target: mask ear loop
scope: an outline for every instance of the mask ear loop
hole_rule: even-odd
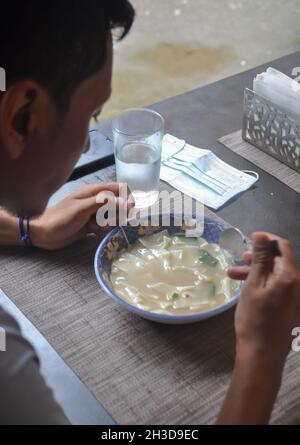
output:
[[[250,175],[255,177],[257,179],[255,180],[259,180],[260,176],[257,172],[249,170],[242,170],[242,172]]]

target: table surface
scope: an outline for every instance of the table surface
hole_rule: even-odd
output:
[[[216,213],[233,225],[241,228],[247,235],[256,230],[266,230],[290,239],[296,250],[299,261],[300,259],[300,238],[298,234],[298,223],[300,216],[300,195],[261,169],[234,153],[219,142],[218,139],[225,135],[241,129],[242,125],[244,88],[252,88],[254,76],[271,66],[290,76],[293,68],[300,65],[300,51],[231,77],[161,102],[150,107],[162,114],[166,120],[166,132],[170,133],[177,137],[184,139],[189,143],[196,146],[210,149],[223,160],[240,169],[256,170],[260,175],[260,180],[258,185],[250,191],[236,198]],[[104,122],[100,128],[106,136],[111,137],[110,122]]]
[[[218,142],[218,138],[241,128],[243,108],[243,92],[245,87],[251,87],[253,78],[257,73],[262,72],[267,66],[272,66],[289,75],[295,66],[300,66],[300,51],[251,70],[156,104],[150,107],[163,114],[166,120],[166,131],[180,138],[186,139],[188,143],[210,149],[221,158],[235,167],[242,169],[255,169],[260,175],[260,181],[256,187],[233,200],[217,213],[228,222],[240,228],[246,235],[255,230],[268,230],[290,239],[295,248],[299,260],[300,258],[300,241],[297,224],[300,216],[300,195],[268,174],[231,151]],[[45,357],[49,354],[52,358],[49,363],[43,364],[43,372],[47,379],[54,389],[57,397],[74,423],[92,423],[105,424],[114,422],[75,375],[69,378],[70,384],[66,388],[60,382],[70,375],[71,370],[57,355],[35,329],[15,307],[9,303],[9,298],[1,296],[0,303],[5,304],[10,308],[18,320],[26,324],[26,333],[36,345],[38,352]],[[111,137],[110,122],[105,122],[100,125],[101,132],[106,136]],[[56,195],[56,200],[73,186],[70,184]],[[0,286],[2,276],[0,270]],[[109,147],[106,152],[109,156]]]

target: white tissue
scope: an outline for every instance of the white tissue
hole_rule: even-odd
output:
[[[274,103],[285,111],[300,117],[300,86],[298,82],[277,70],[273,68],[269,67],[266,72],[257,75],[253,83],[253,91]]]

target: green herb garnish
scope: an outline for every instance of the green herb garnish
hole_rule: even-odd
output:
[[[209,291],[209,297],[214,297],[216,293],[216,286],[213,284],[212,284]]]
[[[199,260],[203,263],[207,265],[212,267],[216,267],[218,263],[218,260],[207,252],[206,250],[202,249],[200,249],[199,252]]]
[[[179,298],[181,296],[177,293],[175,293],[172,295],[172,299],[175,300]]]

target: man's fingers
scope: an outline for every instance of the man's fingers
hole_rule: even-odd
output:
[[[88,197],[79,199],[77,203],[80,207],[82,211],[88,211],[90,215],[97,212],[100,207],[106,204],[111,208],[112,212],[116,211],[117,214],[122,206],[123,212],[128,214],[130,210],[135,206],[134,199],[129,195],[127,199],[122,197],[120,197],[111,190],[104,189],[106,190],[101,191],[95,195]]]
[[[252,235],[253,247],[252,260],[250,272],[248,277],[258,286],[264,286],[270,273],[272,272],[274,263],[274,258],[272,246],[272,242],[267,234],[258,232]]]
[[[282,239],[278,239],[278,247],[280,252],[280,256],[275,257],[273,272],[274,281],[269,283],[272,285],[275,281],[279,287],[282,281],[282,278],[286,278],[291,277],[299,273],[292,246],[290,245],[289,241]]]
[[[274,256],[278,256],[280,257],[284,256],[288,264],[292,264],[296,267],[297,267],[293,249],[292,248],[289,242],[289,241],[272,234],[266,232],[265,234],[269,237],[270,241],[275,242],[277,243],[278,247],[278,249],[274,250],[274,245],[271,245],[272,252]],[[246,251],[243,255],[243,260],[246,264],[250,266],[252,262],[253,252],[251,251]],[[279,250],[278,254],[275,250]]]
[[[74,192],[72,194],[70,197],[78,199],[84,199],[93,197],[97,195],[101,192],[106,190],[110,190],[113,194],[114,193],[118,190],[117,185],[118,184],[112,183],[102,183],[98,184],[87,184],[83,186]]]
[[[232,280],[244,281],[246,280],[250,271],[250,267],[248,266],[233,266],[229,268],[227,273],[229,278],[234,279]]]
[[[253,234],[253,238],[255,246],[252,247],[257,251],[253,252],[248,251],[243,253],[243,259],[247,266],[238,267],[234,266],[228,270],[228,276],[233,279],[238,280],[246,280],[251,270],[255,269],[251,273],[251,277],[256,284],[265,284],[267,278],[270,272],[277,273],[277,272],[282,273],[284,268],[284,273],[288,273],[291,268],[297,268],[294,252],[289,242],[289,241],[267,232]],[[274,250],[274,241],[276,241],[278,245],[278,254]]]
[[[99,216],[102,226],[98,225],[98,230],[106,226],[110,227],[114,227],[120,224],[124,225],[127,223],[127,219],[134,204],[132,201],[125,201],[122,197],[118,197],[113,195],[109,197],[109,199],[103,202],[99,203],[93,198],[86,199],[83,203],[85,207],[85,211],[89,211],[90,219],[89,225],[92,221],[96,221],[96,215],[99,209],[102,208],[102,212]],[[95,226],[94,224],[92,232],[96,232],[94,231]]]
[[[252,262],[252,252],[248,251],[245,251],[243,255],[243,259],[246,264],[243,266],[232,266],[228,269],[227,274],[229,278],[236,280],[242,281],[246,280],[249,274],[250,270],[250,266]]]
[[[99,193],[107,191],[112,193],[116,196],[122,195],[125,198],[129,198],[131,194],[131,191],[126,183],[102,183],[98,184],[87,184],[83,186],[78,190],[72,193],[72,198],[83,199],[97,196]]]
[[[281,255],[282,260],[284,264],[284,266],[293,266],[297,267],[294,252],[292,247],[289,241],[284,239],[279,238],[281,239],[278,239],[278,245]]]
[[[243,260],[247,265],[251,265],[252,261],[252,253],[251,251],[247,251],[243,253]]]

